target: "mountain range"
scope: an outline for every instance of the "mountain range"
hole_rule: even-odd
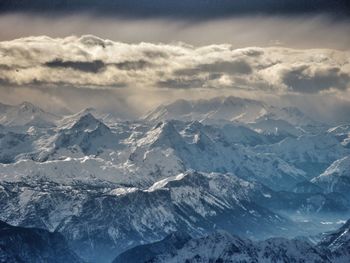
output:
[[[174,262],[221,262],[225,263],[252,262],[308,262],[312,263],[323,262],[338,262],[336,263],[348,262],[350,256],[349,252],[350,240],[350,220],[339,229],[333,232],[327,233],[319,243],[314,244],[302,238],[289,239],[283,238],[272,238],[261,241],[253,241],[235,236],[223,231],[217,231],[200,238],[193,238],[187,234],[182,232],[176,232],[169,235],[163,240],[150,244],[138,246],[127,251],[119,255],[112,263],[117,263]]]
[[[90,108],[74,114],[64,116],[47,112],[28,102],[17,105],[0,104],[0,220],[14,226],[41,229],[60,235],[69,249],[83,260],[90,262],[111,262],[117,255],[134,247],[166,239],[160,247],[166,247],[175,239],[170,252],[157,255],[157,262],[200,262],[211,262],[204,252],[207,245],[220,254],[213,254],[219,262],[229,262],[238,246],[239,257],[249,262],[260,262],[266,251],[273,251],[265,257],[266,262],[277,262],[286,256],[290,262],[325,259],[331,262],[348,256],[343,248],[333,252],[333,247],[308,244],[311,239],[322,243],[320,232],[335,231],[350,215],[349,147],[347,143],[350,133],[347,124],[333,125],[316,121],[295,107],[278,107],[261,101],[231,97],[219,97],[214,99],[192,101],[182,100],[158,107],[138,120],[122,120]],[[294,251],[287,255],[279,253],[285,246]],[[167,235],[181,231],[180,237]],[[218,248],[212,240],[218,240]],[[307,236],[303,239],[296,236]]]

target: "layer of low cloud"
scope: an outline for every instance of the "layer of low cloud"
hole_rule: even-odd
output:
[[[103,39],[90,35],[80,37],[54,38],[44,37],[36,37],[24,38],[0,43],[0,80],[2,85],[13,86],[42,86],[53,87],[72,86],[76,88],[109,89],[117,88],[154,90],[163,88],[174,89],[243,89],[279,93],[291,92],[302,93],[316,93],[333,90],[344,91],[349,87],[350,77],[350,52],[325,49],[313,49],[301,50],[279,47],[270,47],[262,48],[254,47],[237,49],[228,44],[212,45],[197,47],[180,43],[176,44],[155,44],[149,43],[129,44]]]
[[[0,94],[9,101],[30,100],[30,96],[42,102],[42,97],[49,101],[51,96],[62,108],[78,109],[87,106],[102,106],[106,109],[113,108],[116,112],[128,108],[129,113],[141,114],[161,102],[176,98],[196,98],[229,94],[234,95],[254,97],[312,96],[316,98],[324,96],[339,98],[346,101],[350,100],[349,94],[350,82],[350,51],[342,51],[331,49],[294,49],[282,47],[259,47],[237,48],[229,44],[197,46],[182,43],[164,44],[144,43],[132,44],[103,39],[90,35],[79,37],[73,36],[64,38],[32,37],[0,42]],[[28,94],[29,99],[24,95]]]

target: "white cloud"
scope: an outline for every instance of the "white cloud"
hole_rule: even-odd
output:
[[[234,49],[232,45],[213,45],[198,47],[181,44],[153,44],[149,43],[129,44],[105,40],[92,36],[59,38],[37,37],[25,38],[0,43],[0,54],[1,58],[0,73],[0,79],[4,85],[67,86],[102,89],[113,88],[155,89],[160,88],[190,89],[195,88],[231,88],[263,90],[268,90],[280,92],[291,91],[303,93],[312,93],[332,89],[346,90],[349,84],[350,72],[350,52],[324,49],[302,50],[275,47]]]
[[[75,95],[90,90],[94,92],[92,96],[96,98],[100,94],[114,96],[125,104],[132,104],[141,112],[160,102],[179,97],[193,98],[229,94],[255,97],[268,96],[281,96],[289,94],[331,94],[348,99],[350,78],[350,52],[327,49],[295,49],[279,47],[262,47],[236,48],[228,44],[199,46],[199,47],[181,43],[176,44],[146,43],[130,44],[101,39],[90,35],[80,37],[50,38],[45,36],[24,38],[10,41],[0,42],[0,93],[4,94],[10,90],[23,94],[23,89],[32,89],[57,97],[59,93],[64,107],[72,108],[72,102],[64,104],[63,93],[73,89]],[[83,107],[84,103],[75,103]],[[101,98],[93,101],[103,101]]]

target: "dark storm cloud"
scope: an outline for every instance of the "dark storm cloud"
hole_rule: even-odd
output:
[[[122,62],[116,63],[105,63],[101,60],[87,61],[64,61],[60,59],[56,59],[45,63],[44,65],[50,68],[68,68],[84,72],[97,73],[105,70],[107,66],[113,66],[121,70],[140,70],[153,65],[149,62],[144,60],[129,61],[127,60]],[[1,64],[0,67],[1,70]]]
[[[201,71],[216,72],[221,72],[231,74],[249,74],[253,71],[249,64],[245,61],[241,61],[237,60],[239,61],[218,61],[214,63],[210,64],[204,64],[199,66],[199,70]]]
[[[199,65],[193,68],[189,68],[177,70],[173,73],[176,75],[181,77],[182,76],[186,76],[197,75],[201,73],[212,73],[211,78],[210,76],[211,79],[220,77],[222,72],[230,75],[243,74],[249,74],[253,71],[252,70],[251,66],[245,61],[241,60],[242,61],[216,61],[212,63],[208,63]]]
[[[306,1],[286,0],[208,0],[188,0],[184,1],[166,0],[89,0],[82,1],[80,0],[72,0],[68,1],[62,0],[38,0],[34,1],[30,0],[2,0],[0,3],[0,11],[4,12],[11,11],[19,11],[38,12],[47,11],[56,13],[59,12],[71,12],[91,11],[105,15],[117,15],[137,17],[168,16],[197,18],[218,17],[246,14],[293,14],[316,13],[329,13],[339,15],[348,15],[350,7],[349,1],[345,0],[310,0]]]
[[[317,93],[323,90],[328,90],[332,88],[340,90],[345,90],[350,82],[350,77],[349,73],[343,73],[339,67],[318,68],[312,69],[314,68],[307,66],[302,66],[291,70],[284,73],[282,78],[284,83],[290,88],[294,91],[304,93]]]
[[[97,73],[104,69],[105,65],[103,61],[99,60],[91,61],[63,61],[59,59],[55,59],[57,60],[49,61],[44,64],[50,68],[69,68],[85,72]]]
[[[113,64],[114,66],[121,70],[139,70],[143,69],[147,67],[151,67],[153,65],[149,62],[144,60],[139,60],[135,61],[125,61]]]

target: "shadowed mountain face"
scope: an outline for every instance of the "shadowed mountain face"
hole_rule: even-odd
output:
[[[151,262],[155,262],[159,263],[164,262],[221,262],[225,263],[252,262],[308,262],[312,263],[323,262],[329,262],[346,263],[349,259],[349,247],[350,243],[349,228],[350,220],[337,231],[327,234],[319,244],[314,244],[302,239],[296,239],[274,238],[256,242],[234,236],[222,231],[215,232],[201,238],[190,238],[184,234],[174,233],[159,242],[140,246],[131,249],[119,255],[112,263],[132,262],[134,263]]]
[[[64,262],[71,263],[83,263],[83,261],[69,248],[62,235],[58,233],[51,233],[45,230],[32,228],[15,227],[0,221],[0,262],[5,263],[22,263],[26,262],[45,263],[45,262],[60,263]]]
[[[161,241],[145,245],[138,246],[127,251],[121,254],[115,259],[114,258],[113,263],[130,263],[147,262],[151,262],[157,256],[166,253],[175,253],[179,249],[183,248],[186,243],[191,240],[191,236],[185,233],[186,232],[175,232],[170,234]]]

